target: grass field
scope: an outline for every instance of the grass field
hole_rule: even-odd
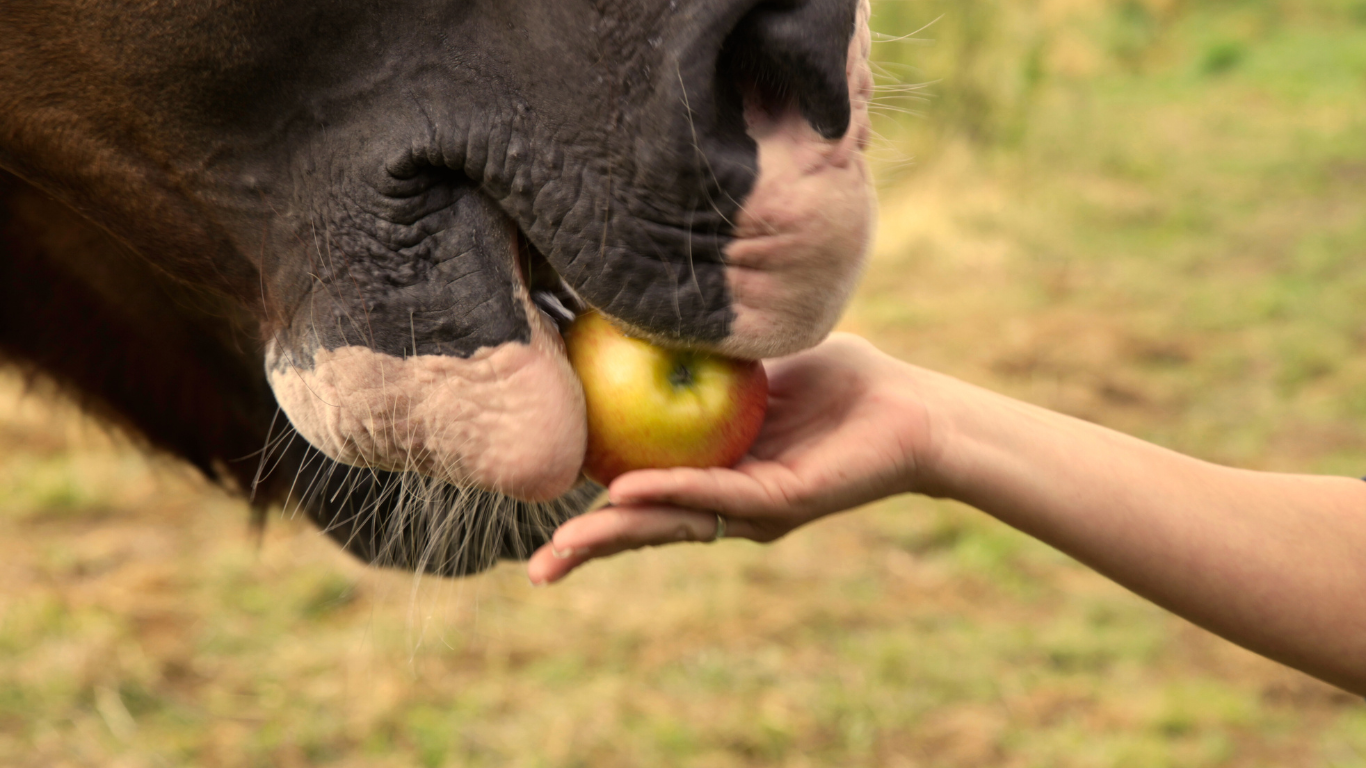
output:
[[[362,569],[305,524],[275,516],[258,542],[243,506],[169,461],[145,457],[52,399],[4,378],[0,395],[0,766],[1136,766],[1366,766],[1366,704],[1229,645],[1129,595],[1070,560],[966,508],[908,496],[818,523],[768,548],[736,542],[646,552],[590,566],[557,588],[532,589],[517,565],[456,583]],[[875,4],[883,85],[875,157],[882,186],[882,226],[870,273],[845,325],[904,358],[1212,460],[1268,469],[1366,474],[1366,2],[885,0]]]

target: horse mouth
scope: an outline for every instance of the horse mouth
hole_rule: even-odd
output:
[[[516,260],[517,272],[527,290],[532,302],[551,322],[562,336],[578,315],[587,310],[587,305],[562,278],[549,261],[534,245],[519,227],[516,234]]]

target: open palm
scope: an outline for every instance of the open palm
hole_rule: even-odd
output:
[[[533,583],[554,582],[585,561],[630,549],[680,541],[707,541],[717,534],[717,513],[726,517],[727,535],[769,542],[814,519],[911,489],[918,459],[930,453],[929,419],[906,375],[908,367],[855,336],[837,335],[810,351],[767,363],[771,399],[765,424],[750,453],[735,469],[681,469],[636,471],[617,478],[610,487],[611,506],[569,521],[557,531],[552,542],[534,555],[528,567]]]

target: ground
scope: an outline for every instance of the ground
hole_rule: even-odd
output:
[[[0,764],[8,766],[1215,766],[1366,766],[1366,703],[1220,641],[1118,588],[1068,559],[962,506],[906,496],[821,522],[767,548],[734,541],[645,552],[589,566],[557,588],[532,589],[518,565],[455,583],[373,571],[352,562],[308,525],[277,510],[258,541],[243,505],[169,460],[147,456],[12,376],[0,384]],[[844,325],[901,357],[1212,460],[1272,470],[1366,474],[1366,3],[1341,2],[896,2],[875,3],[883,84],[876,162],[883,198],[881,235],[865,286]],[[945,13],[914,40],[900,38]]]

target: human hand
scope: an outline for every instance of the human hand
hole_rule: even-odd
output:
[[[1366,549],[1366,485],[1356,478],[1279,474],[1222,467],[899,362],[853,336],[838,336],[807,352],[767,363],[771,398],[766,422],[749,456],[733,469],[645,470],[622,475],[609,487],[611,506],[566,522],[527,564],[533,584],[553,583],[591,559],[645,546],[714,539],[719,515],[725,515],[729,535],[767,542],[822,516],[903,491],[915,491],[962,501],[1056,548],[1153,601],[1225,638],[1356,693],[1366,693],[1366,571],[1360,553]]]
[[[917,471],[934,453],[929,414],[917,392],[917,370],[888,356],[857,336],[838,334],[812,350],[766,363],[770,387],[769,410],[763,427],[748,456],[734,469],[679,469],[635,471],[618,477],[609,487],[610,506],[566,522],[528,562],[528,575],[537,584],[555,582],[586,561],[631,549],[683,541],[710,541],[717,534],[718,514],[726,516],[726,535],[767,543],[812,520],[915,488]]]

